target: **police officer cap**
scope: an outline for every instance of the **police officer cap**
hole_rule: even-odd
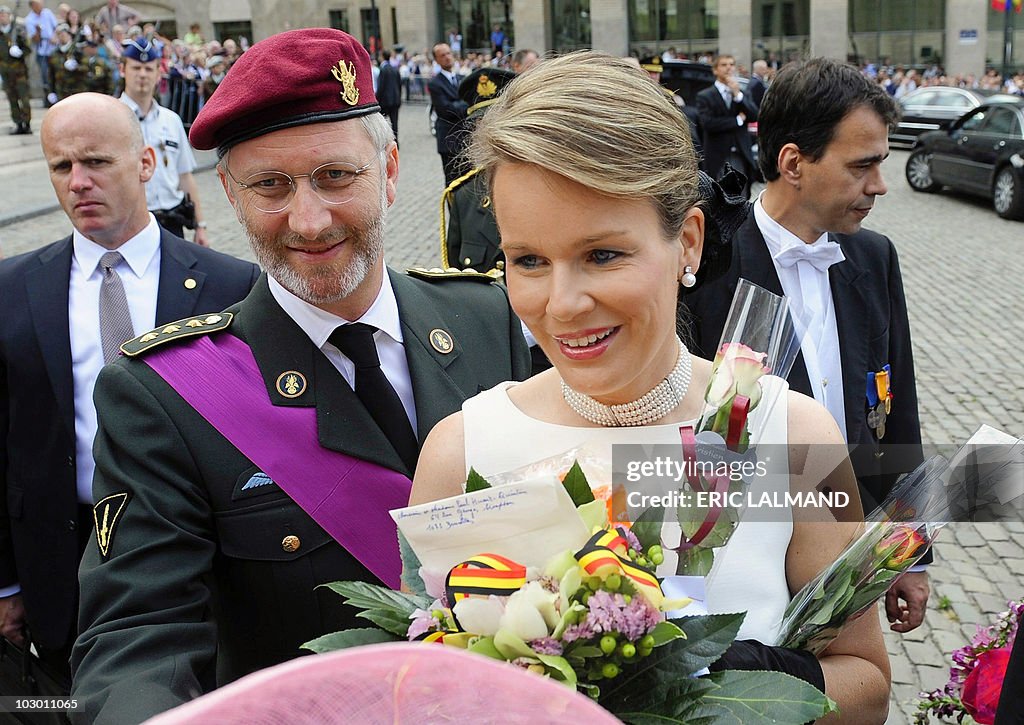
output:
[[[122,53],[122,58],[133,60],[144,63],[158,60],[160,57],[160,53],[153,42],[142,36],[124,42]]]
[[[241,142],[282,129],[308,124],[343,120],[380,112],[373,88],[370,58],[360,43],[348,33],[328,28],[309,28],[276,34],[253,45],[234,63],[215,93],[206,103],[191,126],[189,140],[195,148],[205,150],[216,148],[221,156],[231,147]]]
[[[499,68],[477,68],[460,82],[458,90],[459,98],[468,105],[467,116],[483,110],[494,102],[504,89],[516,76],[513,71]]]

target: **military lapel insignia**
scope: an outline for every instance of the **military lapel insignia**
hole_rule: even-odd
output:
[[[303,374],[297,371],[286,371],[277,378],[276,385],[277,391],[284,397],[289,399],[299,397],[307,389],[307,381]]]
[[[429,334],[429,340],[432,347],[438,352],[442,354],[450,354],[454,348],[454,342],[451,336],[447,331],[435,327]]]
[[[186,289],[191,290],[195,289],[197,287],[197,283],[195,279],[191,278],[188,278],[184,280],[183,284]]]
[[[257,472],[250,477],[246,483],[242,486],[241,491],[250,491],[265,486],[274,484],[274,482],[270,476],[262,472]]]
[[[893,396],[891,382],[891,366],[887,363],[879,372],[867,371],[866,376],[867,424],[873,431],[879,441],[885,436],[887,416],[891,413],[891,408]]]
[[[359,101],[360,92],[356,85],[356,76],[353,62],[346,63],[344,60],[339,60],[336,66],[331,68],[331,72],[334,78],[342,84],[343,89],[340,93],[342,100],[350,106],[355,106]]]
[[[129,492],[122,492],[108,496],[101,500],[94,506],[93,513],[96,530],[97,543],[100,553],[104,560],[108,559],[115,530],[117,525],[130,497]]]
[[[139,337],[129,340],[122,345],[120,349],[127,357],[134,357],[166,342],[225,329],[230,325],[234,315],[225,312],[217,314],[203,315],[178,321],[150,331]]]

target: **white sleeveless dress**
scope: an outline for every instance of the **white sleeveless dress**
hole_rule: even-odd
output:
[[[466,468],[472,467],[486,478],[586,445],[588,451],[599,451],[610,462],[612,444],[679,444],[679,423],[641,427],[601,428],[563,426],[533,419],[517,408],[508,395],[508,390],[517,383],[506,382],[474,396],[463,404]],[[709,613],[748,612],[738,636],[775,646],[783,613],[790,599],[785,570],[785,561],[793,527],[791,515],[779,516],[776,510],[774,517],[783,521],[751,521],[752,514],[741,520],[728,544],[716,552],[714,567],[708,577],[706,604]],[[760,443],[785,444],[787,437],[787,406],[782,402],[766,413]],[[788,491],[788,460],[774,460],[769,465],[769,475],[757,477],[751,491],[756,495],[762,490]],[[675,553],[667,551],[666,561],[659,569],[659,575],[675,574]],[[667,523],[663,533],[665,542],[670,546],[679,540],[678,524],[672,533]],[[786,382],[778,378],[765,378],[769,385],[784,386],[779,394],[786,395]],[[762,412],[760,405],[752,414],[752,418]]]

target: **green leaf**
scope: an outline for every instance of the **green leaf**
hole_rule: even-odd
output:
[[[402,563],[402,569],[401,582],[404,590],[416,596],[428,598],[424,583],[418,573],[421,566],[420,560],[403,534],[399,530],[398,535],[400,552]]]
[[[748,671],[724,671],[711,674],[708,678],[719,687],[702,695],[702,707],[697,712],[703,715],[712,715],[717,721],[749,724],[766,723],[776,723],[784,725],[800,725],[817,719],[837,709],[835,703],[807,682],[780,672]]]
[[[592,645],[582,645],[574,647],[570,651],[572,656],[583,658],[587,658],[600,657],[604,655],[603,651],[599,647]]]
[[[712,549],[697,546],[680,552],[677,565],[676,574],[681,575],[706,576],[712,569],[714,562],[714,553]]]
[[[594,684],[577,682],[577,688],[592,699],[596,701],[600,696],[600,688]]]
[[[696,718],[694,714],[704,693],[718,689],[714,683],[707,679],[687,676],[673,680],[651,680],[652,688],[637,688],[621,692],[617,687],[615,696],[610,696],[606,690],[598,702],[623,721],[640,725],[664,725],[669,722],[690,725],[711,725],[711,718]],[[617,684],[618,680],[613,680],[612,685]]]
[[[675,639],[686,636],[685,632],[677,625],[670,621],[666,620],[658,623],[651,632],[655,642],[654,646],[657,647],[666,644]]]
[[[403,638],[407,637],[408,628],[411,622],[408,616],[403,617],[402,615],[390,609],[384,609],[375,608],[365,610],[356,615],[356,616],[370,621],[382,629]]]
[[[465,492],[470,493],[481,490],[491,488],[491,484],[482,476],[471,467],[467,477]]]
[[[341,581],[321,585],[346,598],[346,603],[359,609],[387,609],[402,614],[407,618],[416,609],[429,609],[432,600],[425,596],[396,591],[384,586],[355,581]]]
[[[649,708],[637,705],[640,692],[661,693],[652,696],[656,701],[663,696],[670,697],[674,689],[682,688],[688,692],[692,682],[700,681],[690,675],[718,660],[735,638],[745,615],[739,613],[683,617],[671,621],[685,633],[685,638],[677,638],[653,650],[651,654],[632,665],[604,687],[601,704],[618,715],[620,708],[629,708],[631,712],[641,712]]]
[[[585,475],[579,465],[578,461],[574,461],[573,465],[563,479],[563,483],[573,502],[574,506],[579,507],[590,502],[595,500],[595,499]]]
[[[557,680],[562,681],[571,687],[575,688],[577,683],[577,677],[576,673],[565,658],[560,656],[540,654],[534,654],[547,668],[553,671]]]
[[[502,654],[503,658],[510,661],[519,657],[532,658],[537,659],[537,654],[522,639],[507,631],[499,629],[499,631],[494,635],[493,642],[496,649]]]
[[[662,545],[661,536],[663,525],[664,509],[658,508],[647,508],[630,527],[632,532],[639,541],[644,552],[654,545]]]
[[[300,647],[317,653],[321,653],[339,650],[352,647],[386,642],[399,641],[400,638],[378,629],[363,628],[365,629],[350,629],[325,635],[305,643]]]

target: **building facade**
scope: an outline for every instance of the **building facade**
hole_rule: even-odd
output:
[[[416,53],[450,37],[466,51],[490,49],[491,32],[498,26],[506,37],[506,48],[529,47],[544,52],[590,47],[616,54],[650,55],[674,48],[678,55],[692,57],[720,51],[732,53],[743,66],[761,58],[782,62],[808,54],[907,65],[941,64],[949,74],[982,73],[987,66],[1002,68],[1006,14],[992,9],[988,0],[646,0],[212,0],[169,0],[165,2],[130,2],[146,19],[159,22],[162,33],[171,37],[185,32],[190,24],[197,21],[205,38],[246,37],[250,42],[293,27],[331,26],[343,29],[376,47],[399,46]],[[1009,14],[1014,25],[1011,67],[1024,67],[1024,15]],[[92,0],[92,7],[81,8],[87,18],[103,4]]]

